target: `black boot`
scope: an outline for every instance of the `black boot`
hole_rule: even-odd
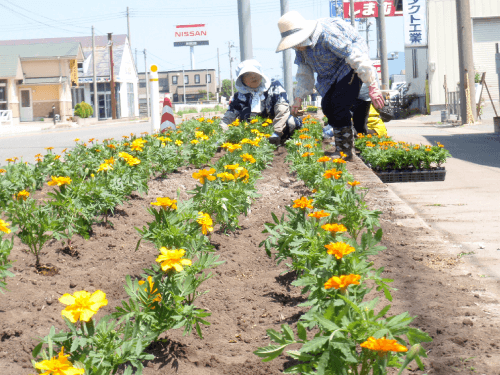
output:
[[[344,158],[347,161],[351,161],[353,157],[353,137],[354,139],[353,133],[352,126],[348,126],[341,128],[334,128],[334,135],[335,139],[336,153],[342,153],[346,155]]]

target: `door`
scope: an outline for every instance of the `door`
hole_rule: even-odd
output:
[[[474,41],[473,45],[474,67],[480,73],[487,72],[485,77],[488,88],[493,100],[498,101],[499,99],[499,75],[497,74],[496,57],[496,45],[500,43],[500,17],[493,18],[489,18],[473,19],[473,33]],[[485,89],[483,92],[483,99],[489,99]]]
[[[20,92],[21,105],[20,108],[20,121],[33,121],[33,113],[31,93],[31,89],[21,89]]]

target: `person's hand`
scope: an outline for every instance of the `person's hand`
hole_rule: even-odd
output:
[[[372,101],[372,103],[376,109],[380,109],[384,107],[385,103],[383,96],[378,86],[376,81],[374,81],[369,87],[369,95]]]
[[[294,103],[291,108],[291,114],[292,116],[296,116],[299,114],[299,110],[300,112],[302,108],[301,102],[302,104],[302,99],[297,97],[296,99],[295,97]]]

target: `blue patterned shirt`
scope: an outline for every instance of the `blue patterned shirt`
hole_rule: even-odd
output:
[[[368,51],[366,42],[350,24],[339,18],[323,18],[318,20],[318,24],[315,30],[311,36],[312,45],[307,47],[305,51],[296,51],[295,64],[299,65],[299,69],[304,72],[300,65],[306,65],[311,68],[305,71],[311,71],[317,73],[317,79],[316,88],[320,95],[324,97],[332,85],[339,80],[345,77],[352,69],[345,60],[351,55],[353,48],[355,48],[367,55]],[[301,97],[305,94],[309,94],[307,87],[312,87],[314,81],[314,77],[311,73],[297,74],[297,96]],[[313,82],[304,82],[312,79]]]

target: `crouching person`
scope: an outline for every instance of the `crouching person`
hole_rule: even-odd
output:
[[[247,121],[250,117],[259,116],[271,119],[274,131],[268,141],[273,144],[279,144],[290,138],[294,131],[302,126],[302,121],[297,117],[292,116],[290,112],[290,107],[286,92],[280,82],[276,80],[271,82],[263,73],[260,63],[255,60],[245,60],[238,65],[236,71],[237,78],[235,84],[238,91],[232,99],[231,103],[220,124],[224,131],[228,130],[228,125],[237,119],[241,121]]]

